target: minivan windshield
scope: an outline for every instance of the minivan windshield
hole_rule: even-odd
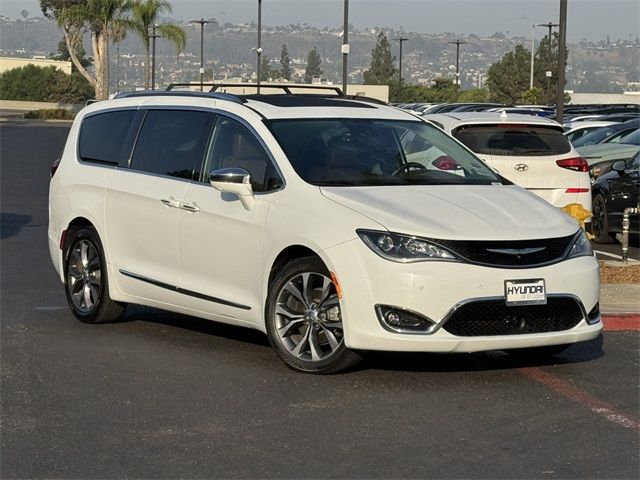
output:
[[[425,122],[392,120],[335,118],[337,119],[292,119],[267,121],[267,125],[282,148],[298,175],[306,182],[320,186],[433,185],[488,185],[494,183],[502,183],[501,179],[479,159],[439,129]]]

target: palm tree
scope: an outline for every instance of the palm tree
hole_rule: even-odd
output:
[[[187,37],[185,31],[175,23],[164,23],[157,25],[158,18],[163,15],[172,13],[172,7],[168,0],[132,0],[130,7],[131,14],[129,18],[125,20],[126,28],[139,36],[143,43],[146,55],[144,77],[144,85],[145,89],[149,89],[150,69],[150,54],[151,32],[154,25],[156,25],[156,34],[161,36],[174,44],[178,53],[185,49]]]
[[[70,2],[63,0],[40,0],[40,5],[44,14],[50,18],[54,18],[63,31],[68,50],[72,60],[78,70],[89,82],[95,89],[96,98],[105,100],[108,96],[108,81],[109,62],[108,49],[109,39],[114,29],[120,25],[124,15],[129,10],[129,0],[86,0],[82,2]],[[76,54],[86,34],[90,35],[95,67],[95,71],[93,75],[83,66],[81,60]]]

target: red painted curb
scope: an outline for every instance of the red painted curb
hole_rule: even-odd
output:
[[[603,322],[605,331],[620,331],[624,330],[629,331],[635,331],[640,330],[640,315],[634,314],[632,315],[606,316],[602,317]]]

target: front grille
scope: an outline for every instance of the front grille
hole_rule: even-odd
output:
[[[480,336],[513,335],[553,332],[567,330],[576,326],[583,318],[583,312],[578,302],[571,298],[548,298],[547,305],[507,306],[503,299],[477,301],[468,303],[458,308],[446,322],[442,328],[453,335],[460,336]]]
[[[471,263],[490,266],[496,266],[506,268],[525,268],[553,263],[562,260],[575,239],[575,234],[566,237],[546,239],[503,241],[473,241],[426,239],[448,249],[462,257]],[[504,250],[498,253],[494,250]]]

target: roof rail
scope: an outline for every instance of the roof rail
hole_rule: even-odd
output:
[[[259,88],[270,89],[275,88],[283,90],[285,94],[293,95],[292,89],[315,90],[333,91],[338,96],[344,97],[345,96],[341,88],[336,86],[314,85],[270,84],[244,83],[171,83],[166,89],[166,91],[171,91],[176,87],[196,87],[201,86],[211,87],[209,91],[211,93],[217,92],[218,88],[242,88],[246,87],[253,88]]]
[[[195,97],[226,100],[236,103],[244,103],[242,99],[235,95],[219,92],[182,91],[154,90],[142,90],[144,91],[126,92],[119,93],[113,98],[125,98],[149,96],[176,96]]]

